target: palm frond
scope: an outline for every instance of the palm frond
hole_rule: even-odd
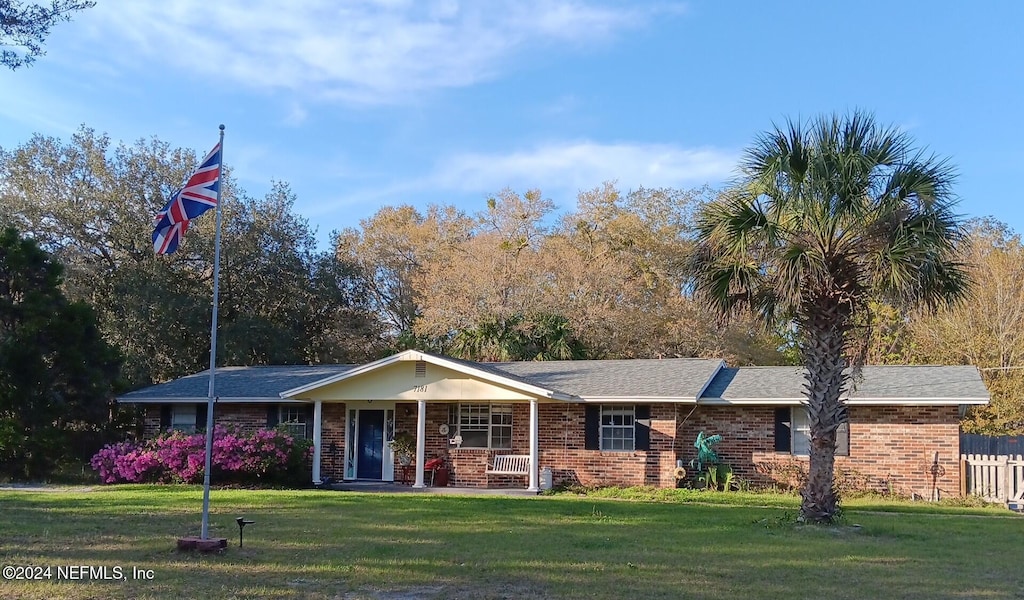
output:
[[[717,299],[720,310],[732,310],[742,303],[767,317],[795,312],[810,293],[845,298],[855,312],[865,306],[866,298],[878,295],[906,304],[920,302],[931,305],[943,298],[956,298],[969,283],[956,260],[956,250],[963,238],[951,189],[955,175],[946,161],[911,149],[911,138],[894,127],[879,126],[871,113],[857,111],[846,117],[831,114],[805,123],[790,121],[759,136],[741,159],[742,182],[719,202],[711,203],[699,219],[704,268],[694,270],[698,288]]]

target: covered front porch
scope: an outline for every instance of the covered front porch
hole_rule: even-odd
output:
[[[537,493],[521,488],[486,488],[447,486],[442,487],[430,486],[420,488],[393,482],[349,481],[347,482],[338,482],[321,485],[320,489],[335,491],[373,493],[425,493],[441,495],[476,495],[499,496],[532,496]]]
[[[325,450],[329,477],[344,481],[401,482],[411,470],[411,489],[427,488],[429,459],[441,459],[450,471],[453,486],[478,489],[516,486],[530,493],[539,492],[539,408],[540,404],[571,402],[558,393],[463,362],[408,351],[327,379],[282,393],[280,397],[313,403],[313,440],[312,479],[316,485],[324,481]],[[416,443],[411,466],[404,467],[389,443],[398,435],[412,435]],[[514,472],[494,468],[496,456],[520,455],[528,468]]]

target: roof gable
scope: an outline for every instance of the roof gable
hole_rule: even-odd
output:
[[[413,402],[421,400],[435,402],[483,402],[525,401],[545,396],[538,393],[531,393],[521,385],[511,385],[496,378],[485,378],[426,361],[393,361],[348,377],[332,377],[330,382],[316,382],[307,386],[305,391],[296,393],[285,392],[283,397],[307,401],[350,402],[375,401],[390,401]]]
[[[335,375],[281,392],[280,397],[285,398],[308,397],[316,390],[348,380],[352,380],[402,362],[422,362],[435,365],[472,378],[515,391],[530,397],[547,398],[567,400],[569,396],[561,391],[537,384],[531,380],[492,368],[485,364],[459,360],[418,351],[406,350],[406,351],[357,367]]]

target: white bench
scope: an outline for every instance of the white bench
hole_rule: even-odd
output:
[[[493,460],[493,465],[489,465],[485,473],[492,475],[528,475],[530,466],[530,455],[496,455]]]

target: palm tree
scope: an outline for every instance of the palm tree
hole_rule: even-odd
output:
[[[741,179],[738,185],[704,208],[697,222],[700,235],[693,257],[696,289],[724,316],[740,309],[750,309],[766,327],[794,324],[799,353],[806,371],[805,399],[810,425],[809,474],[802,491],[801,517],[808,522],[832,522],[838,514],[839,498],[833,486],[836,430],[847,418],[843,399],[859,367],[865,322],[869,322],[868,302],[880,298],[902,307],[921,305],[932,308],[964,298],[970,284],[957,257],[964,230],[952,208],[956,202],[950,189],[954,174],[946,162],[913,149],[909,137],[893,128],[879,127],[872,116],[858,112],[846,117],[831,115],[760,135],[740,163]]]
[[[523,353],[524,341],[520,327],[523,320],[521,314],[508,317],[484,317],[473,327],[461,330],[455,334],[448,352],[451,356],[468,360],[491,362],[504,362],[521,359]]]
[[[579,360],[587,357],[586,348],[576,335],[569,321],[560,315],[549,313],[537,313],[525,317],[519,313],[506,317],[491,316],[483,318],[473,327],[457,331],[447,352],[455,357],[470,360],[503,362],[525,360],[541,361],[556,360]]]

